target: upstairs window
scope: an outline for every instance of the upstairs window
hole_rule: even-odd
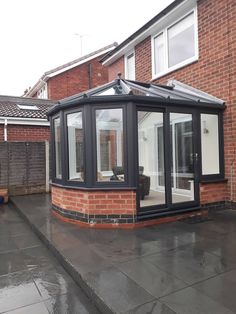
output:
[[[125,61],[125,75],[126,79],[131,80],[135,80],[135,56],[133,51],[132,53],[131,53],[127,55],[126,54]]]
[[[47,91],[47,86],[45,83],[45,86],[44,84],[40,90],[38,90],[37,94],[37,98],[43,99],[47,99],[48,98]]]
[[[197,37],[196,13],[197,12],[193,11],[183,18],[174,24],[166,28],[159,33],[153,37],[153,77],[158,77],[178,68],[188,64],[196,60],[198,56]]]

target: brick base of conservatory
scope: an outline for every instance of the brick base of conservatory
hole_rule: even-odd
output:
[[[80,223],[82,225],[86,224],[87,226],[106,225],[116,226],[135,223],[137,217],[136,202],[136,192],[131,190],[109,190],[104,191],[90,190],[91,191],[77,189],[52,186],[52,208],[55,214],[64,217],[68,221],[72,222],[72,221]]]
[[[195,216],[207,216],[209,211],[205,208],[197,211],[192,211],[187,213],[177,214],[172,216],[162,217],[155,219],[140,221],[137,220],[136,198],[136,192],[131,190],[105,190],[107,191],[84,190],[69,188],[54,186],[52,186],[52,206],[53,214],[63,221],[76,224],[82,227],[103,228],[126,228],[130,229],[134,228],[160,224],[179,220]]]

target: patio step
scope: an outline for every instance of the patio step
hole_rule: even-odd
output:
[[[108,314],[112,314],[116,313],[110,308],[106,304],[95,291],[92,286],[87,283],[83,278],[83,277],[63,255],[53,244],[51,241],[46,238],[46,237],[35,224],[31,222],[27,216],[21,209],[13,200],[9,200],[13,206],[13,207],[26,222],[34,232],[57,259],[59,262],[78,285],[85,293],[91,301],[101,313]]]

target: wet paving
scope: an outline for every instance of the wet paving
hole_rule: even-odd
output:
[[[109,313],[138,314],[228,314],[236,313],[236,211],[228,210],[212,213],[209,219],[195,223],[191,220],[132,230],[116,230],[82,229],[76,226],[62,222],[52,215],[50,209],[50,199],[48,195],[34,195],[25,197],[14,197],[13,202],[33,227],[41,234],[51,247],[59,252],[62,259],[72,266],[74,271],[93,292],[100,306],[101,312],[105,314],[105,309],[109,309]],[[22,279],[5,274],[9,272],[20,273],[25,279],[25,286],[31,294],[34,305],[43,304],[49,312],[53,302],[59,304],[70,303],[66,296],[70,295],[72,305],[76,298],[67,292],[70,286],[73,292],[73,284],[66,276],[59,285],[56,278],[51,273],[53,267],[48,267],[48,253],[44,256],[42,244],[35,248],[31,238],[18,235],[17,241],[8,229],[9,234],[8,241],[11,251],[2,253],[0,272],[2,278],[16,282]],[[30,232],[21,226],[22,221],[17,222],[13,230]],[[31,247],[22,249],[21,245],[28,245],[26,241],[30,241]],[[2,250],[6,250],[4,240],[0,246]],[[43,302],[37,301],[38,293]],[[55,313],[70,313],[63,310]],[[45,283],[45,278],[49,278],[49,283]],[[52,258],[51,265],[57,262]],[[79,310],[71,313],[83,313]],[[61,276],[59,269],[56,276]],[[36,291],[30,287],[37,287]],[[57,263],[56,268],[61,269]],[[15,299],[17,303],[17,293]]]
[[[0,205],[0,313],[15,314],[51,314],[55,313],[60,314],[67,314],[76,313],[80,314],[91,313],[98,314],[98,312],[91,303],[84,293],[62,267],[50,252],[17,213],[10,205]]]

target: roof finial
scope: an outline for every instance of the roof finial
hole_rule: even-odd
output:
[[[117,73],[117,78],[120,79],[121,79],[122,73],[120,72]]]

